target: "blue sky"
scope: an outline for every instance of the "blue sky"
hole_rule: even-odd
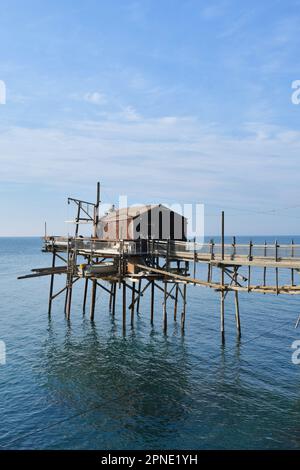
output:
[[[88,199],[94,198],[96,180],[100,180],[103,187],[102,197],[105,202],[112,202],[121,194],[127,194],[131,203],[152,202],[201,202],[205,204],[207,234],[219,233],[219,213],[224,208],[226,215],[226,226],[228,234],[300,234],[300,188],[299,181],[300,159],[300,107],[291,103],[292,81],[299,79],[300,1],[205,1],[187,0],[101,1],[55,0],[31,1],[2,0],[0,6],[0,80],[6,81],[7,103],[0,106],[0,202],[1,218],[0,235],[42,235],[45,219],[52,233],[65,233],[69,229],[63,221],[71,217],[65,201],[68,194]]]

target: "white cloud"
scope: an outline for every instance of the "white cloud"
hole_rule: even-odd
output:
[[[280,186],[280,201],[282,205],[289,204],[291,194],[299,196],[298,176],[300,169],[299,155],[300,149],[300,132],[252,123],[245,129],[245,136],[235,138],[219,134],[214,128],[204,128],[196,118],[171,117],[126,119],[117,113],[114,120],[72,122],[60,129],[34,129],[17,127],[0,130],[0,161],[1,167],[0,182],[12,182],[58,184],[70,183],[89,184],[99,178],[107,184],[121,183],[127,191],[142,192],[147,199],[154,197],[175,199],[179,197],[186,199],[218,203],[232,203],[243,206],[274,205],[274,200],[278,200],[278,190]],[[126,111],[129,116],[134,115],[132,110]]]
[[[130,202],[160,202],[171,203],[200,202],[208,205],[208,215],[212,210],[209,205],[218,208],[239,208],[238,217],[230,218],[230,233],[245,233],[251,223],[256,223],[255,233],[285,230],[281,220],[293,223],[296,227],[297,219],[276,219],[278,225],[270,225],[270,220],[262,215],[258,222],[255,212],[250,223],[248,217],[249,210],[270,210],[276,207],[288,207],[300,198],[299,176],[300,131],[252,122],[244,126],[244,136],[234,137],[219,133],[216,126],[205,127],[194,117],[169,116],[154,118],[141,117],[134,121],[126,119],[119,112],[100,121],[77,121],[66,123],[58,128],[37,129],[20,127],[0,128],[0,185],[5,193],[8,182],[13,187],[19,184],[33,188],[43,186],[54,192],[73,194],[87,194],[98,179],[110,191],[109,203],[120,194],[127,194]],[[46,213],[52,212],[53,225],[57,219],[55,209],[50,206],[48,200],[43,200]],[[215,216],[207,221],[216,224],[207,228],[209,234],[219,230],[218,220]]]
[[[102,105],[106,103],[107,101],[106,97],[103,93],[95,92],[87,92],[89,93],[85,93],[83,97],[84,101],[86,101],[90,103],[98,105]]]
[[[121,113],[121,115],[125,120],[130,121],[136,122],[141,120],[141,117],[134,107],[130,106],[125,106],[127,107],[124,107]]]

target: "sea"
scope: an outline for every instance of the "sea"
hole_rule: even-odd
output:
[[[150,299],[148,290],[144,295],[132,329],[129,312],[126,334],[122,332],[121,290],[117,290],[115,318],[109,313],[107,291],[98,288],[95,321],[91,323],[88,313],[82,314],[83,286],[79,281],[74,285],[71,318],[68,322],[64,315],[64,294],[53,300],[52,317],[48,318],[49,277],[17,280],[18,276],[30,273],[31,268],[51,266],[51,256],[41,252],[42,242],[41,238],[0,238],[0,449],[135,449],[300,449],[300,367],[296,352],[300,345],[300,328],[294,329],[300,313],[300,298],[296,295],[266,295],[246,292],[239,295],[242,332],[241,338],[237,337],[234,309],[234,293],[228,293],[225,302],[225,318],[226,340],[222,345],[220,330],[220,294],[211,289],[192,285],[188,286],[185,333],[180,332],[180,304],[177,323],[173,318],[173,301],[168,299],[168,332],[164,335],[162,326],[163,292],[156,293],[154,326],[150,325]],[[250,237],[237,237],[237,242],[244,243],[252,239],[253,243],[271,242],[288,243],[292,237]],[[54,289],[57,293],[64,285],[64,276],[56,276]],[[288,283],[290,274],[279,270],[279,283]],[[257,268],[250,283],[261,282],[263,273]],[[295,272],[295,282],[299,283],[299,273]],[[293,237],[296,243],[300,243],[300,237]]]

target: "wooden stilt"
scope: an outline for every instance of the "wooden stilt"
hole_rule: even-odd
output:
[[[88,289],[88,278],[86,278],[85,281],[84,289],[83,306],[83,315],[85,315],[86,311],[86,305]]]
[[[265,288],[266,284],[266,279],[267,269],[265,266],[263,269],[263,285]],[[264,257],[268,256],[267,255],[267,243],[265,239],[264,246]]]
[[[235,311],[236,325],[239,337],[241,336],[241,325],[240,321],[239,304],[238,291],[235,291]],[[235,282],[237,286],[237,269],[235,269]]]
[[[67,269],[66,290],[65,309],[65,313],[68,320],[70,319],[71,309],[72,296],[73,282],[74,267],[76,264],[76,252],[71,250],[70,249],[70,239],[68,239],[67,256]]]
[[[276,275],[276,293],[278,296],[279,292],[279,287],[278,282],[279,284],[278,273],[278,268],[275,269]],[[275,261],[278,262],[278,250],[279,246],[277,242],[277,239],[275,242]]]
[[[67,299],[66,312],[66,316],[68,320],[70,319],[71,309],[72,296],[73,282],[73,276],[70,276],[68,282],[69,286],[68,284],[67,294],[68,293]]]
[[[235,291],[235,307],[236,325],[239,336],[241,336],[241,328],[240,319],[239,308],[239,304],[238,291]]]
[[[66,299],[66,317],[68,321],[70,319],[71,309],[72,296],[73,284],[73,267],[72,265],[73,261],[72,257],[69,257],[67,279]]]
[[[177,319],[177,315],[178,303],[178,297],[179,287],[177,283],[175,289],[175,293],[174,310],[174,320],[176,323]]]
[[[236,238],[234,235],[232,242],[232,252],[231,259],[233,260],[235,259],[236,251]]]
[[[223,289],[221,291],[221,323],[220,328],[221,326],[221,332],[222,340],[224,343],[225,337],[225,308],[224,310],[225,304],[225,293]]]
[[[109,300],[109,312],[111,312],[112,308],[112,303],[114,291],[114,284],[112,281],[111,286]]]
[[[116,297],[116,289],[117,291],[116,286],[117,288],[116,283],[115,281],[113,284],[113,291],[112,308],[112,314],[113,318],[115,315],[115,311]]]
[[[221,316],[220,318],[221,322],[220,327],[221,331],[222,341],[224,344],[225,336],[225,313],[224,309],[225,297],[225,292],[223,288],[222,287],[221,294]],[[221,230],[222,250],[221,254],[222,258],[223,261],[225,257],[225,224],[224,211],[222,211]],[[221,271],[221,286],[224,287],[224,269],[222,266]]]
[[[94,321],[95,309],[96,298],[97,282],[94,278],[92,281],[91,299],[90,312],[90,318],[93,322]]]
[[[66,316],[67,314],[67,308],[69,292],[68,278],[68,274],[67,272],[66,279],[66,284],[65,288],[66,292],[65,295],[64,312]]]
[[[291,269],[291,285],[294,286],[294,269]],[[294,240],[293,239],[291,243],[292,249],[291,256],[293,259],[294,255]]]
[[[250,292],[251,278],[251,266],[248,266],[248,283],[247,281],[248,287],[248,292]]]
[[[194,252],[193,273],[193,277],[196,278],[196,267],[197,259],[196,242],[196,237],[194,237]],[[196,285],[195,283],[194,285]]]
[[[135,283],[133,283],[132,293],[131,306],[131,325],[133,328],[134,324],[134,318],[135,302]]]
[[[153,327],[154,319],[154,300],[155,288],[155,284],[153,280],[151,283],[151,319],[150,317],[151,324]]]
[[[125,333],[126,329],[126,284],[123,280],[123,312],[122,317],[123,329],[123,333]]]
[[[142,285],[142,280],[139,280],[138,285],[138,291],[137,306],[137,314],[141,314],[140,313],[139,309],[140,305],[141,289]]]
[[[186,308],[186,296],[187,286],[185,283],[183,286],[183,308],[181,316],[181,328],[182,332],[184,332],[185,326]]]
[[[52,304],[53,296],[54,278],[54,274],[52,274],[50,280],[49,296],[48,309],[48,315],[50,318],[51,314]],[[53,250],[52,263],[52,268],[56,267],[55,266],[56,256],[55,250]]]
[[[207,278],[207,282],[210,282],[210,276],[211,266],[209,262],[208,265]]]
[[[166,335],[167,331],[167,282],[164,282],[164,294],[163,311],[163,326],[164,332]]]
[[[220,324],[220,328],[221,332],[222,340],[224,343],[225,337],[225,296],[225,292],[223,288],[221,291],[221,311]],[[222,267],[221,274],[221,282],[222,288],[224,285],[224,270]]]

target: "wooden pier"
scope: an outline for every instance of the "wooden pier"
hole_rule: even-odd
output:
[[[52,262],[50,267],[33,269],[30,274],[18,277],[21,279],[45,276],[50,276],[48,315],[50,316],[54,299],[63,294],[65,295],[65,314],[67,319],[71,318],[72,295],[73,285],[80,280],[84,280],[82,314],[86,313],[87,296],[90,290],[90,319],[94,322],[97,293],[97,289],[104,291],[108,297],[108,307],[112,315],[116,315],[116,297],[119,293],[122,303],[122,326],[125,334],[128,321],[126,313],[130,313],[130,326],[134,327],[135,315],[139,313],[140,304],[146,290],[150,289],[150,322],[153,326],[155,312],[154,307],[155,291],[163,292],[162,326],[166,334],[168,326],[168,315],[171,305],[174,321],[177,321],[179,312],[181,328],[184,332],[187,304],[187,284],[211,288],[220,293],[220,327],[222,339],[225,339],[225,299],[231,291],[234,297],[237,334],[241,336],[241,321],[239,307],[239,292],[270,294],[277,294],[300,295],[300,284],[295,282],[295,275],[300,272],[300,246],[293,243],[283,245],[276,242],[272,245],[265,243],[261,245],[250,243],[246,244],[237,244],[234,236],[230,244],[224,242],[224,211],[221,218],[221,243],[216,243],[212,240],[208,243],[200,244],[194,241],[163,239],[142,239],[130,240],[126,239],[106,240],[97,238],[97,227],[99,222],[100,186],[98,182],[96,202],[92,203],[72,198],[67,201],[76,205],[75,232],[73,237],[44,236],[43,252],[52,253]],[[83,237],[79,235],[79,224],[89,222],[93,225],[93,237]],[[54,282],[57,275],[64,275],[66,279],[65,287],[54,293]],[[290,282],[286,284],[279,284],[279,270],[288,270]],[[205,277],[197,277],[197,264],[204,265]],[[252,283],[254,271],[256,280],[261,275],[261,283]],[[276,281],[269,285],[270,272]],[[58,260],[63,264],[57,265]]]

